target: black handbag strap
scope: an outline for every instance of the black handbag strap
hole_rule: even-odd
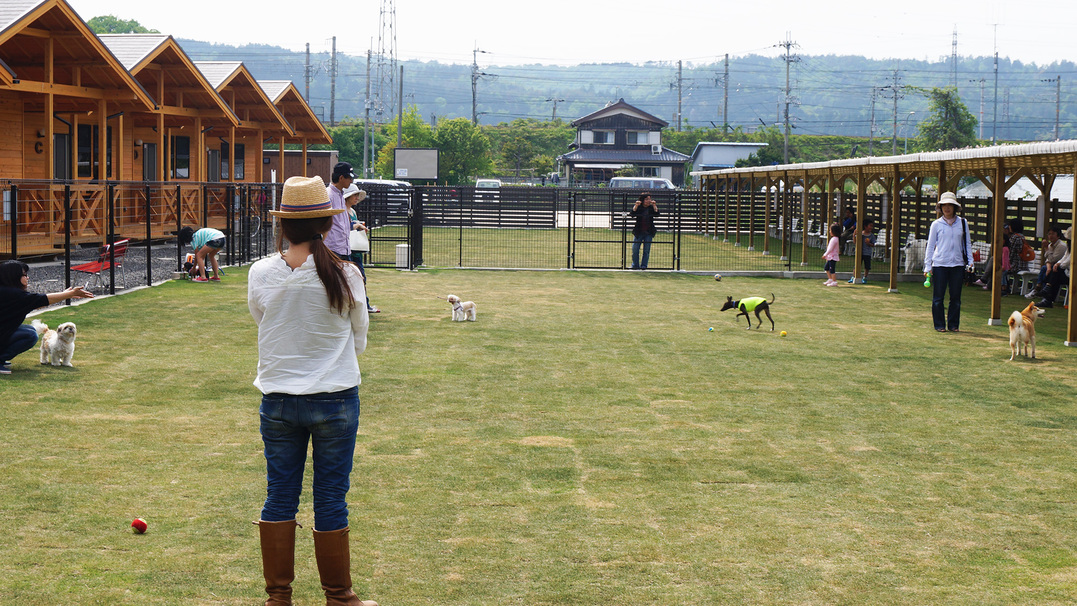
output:
[[[963,226],[962,241],[962,245],[964,264],[967,267],[969,264],[969,260],[967,248],[967,244],[966,243],[968,239],[967,234],[967,221],[962,217]]]

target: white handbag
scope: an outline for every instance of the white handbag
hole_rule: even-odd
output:
[[[350,230],[349,235],[350,249],[355,252],[368,252],[370,249],[369,241],[365,231],[361,229],[359,230]]]

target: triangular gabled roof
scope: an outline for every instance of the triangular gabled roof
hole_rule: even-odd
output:
[[[579,126],[580,124],[615,114],[627,114],[654,123],[663,128],[668,126],[668,122],[665,121],[625,102],[623,98],[599,110],[575,120],[570,124],[573,126]]]
[[[214,115],[200,116],[212,122],[215,117],[220,123],[238,126],[238,117],[196,66],[172,36],[159,34],[108,34],[98,36],[104,43],[155,99],[160,107],[175,111],[188,110],[212,111]],[[152,65],[156,69],[146,69]]]
[[[262,128],[268,130],[284,129],[291,135],[296,134],[294,129],[276,107],[243,64],[237,61],[202,61],[194,63],[215,89],[232,108],[241,121],[241,126],[245,128]]]
[[[307,138],[310,143],[332,143],[332,138],[307,103],[302,97],[292,81],[273,80],[271,81],[257,81],[277,108],[293,126],[296,136]]]
[[[1,0],[0,5],[0,53],[4,58],[9,72],[16,75],[5,87],[17,91],[40,93],[51,92],[56,95],[56,108],[71,110],[93,108],[99,99],[105,98],[115,105],[130,102],[135,108],[154,109],[155,105],[151,97],[65,0]],[[54,68],[50,81],[43,60],[51,42]]]

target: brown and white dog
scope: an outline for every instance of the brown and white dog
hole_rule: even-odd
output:
[[[1035,360],[1035,320],[1045,314],[1045,310],[1035,306],[1035,303],[1030,303],[1023,311],[1014,311],[1008,320],[1009,330],[1009,338],[1011,350],[1011,361],[1014,360],[1020,350],[1023,355],[1029,358],[1029,348],[1031,352],[1031,358]]]
[[[59,325],[56,330],[53,330],[36,318],[31,324],[39,334],[40,340],[40,363],[55,366],[63,365],[69,367],[73,366],[72,361],[75,339],[77,335],[76,325],[71,322],[66,322]]]
[[[477,305],[471,301],[465,301],[461,302],[460,298],[456,295],[450,294],[445,298],[452,306],[452,321],[463,321],[467,320],[472,321],[476,320]]]

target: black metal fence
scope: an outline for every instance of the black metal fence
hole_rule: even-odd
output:
[[[405,268],[428,267],[583,269],[624,269],[631,266],[633,218],[628,214],[639,193],[631,190],[542,187],[504,187],[495,190],[466,187],[413,187],[368,186],[368,199],[357,207],[359,217],[373,228],[368,265]],[[182,267],[183,252],[174,235],[184,225],[217,227],[230,236],[221,260],[225,264],[243,264],[275,250],[268,210],[275,207],[281,184],[104,182],[1,181],[4,196],[0,232],[0,257],[62,257],[68,285],[72,282],[71,266],[95,256],[103,245],[128,238],[139,255],[139,283],[149,284]],[[724,192],[686,190],[651,192],[661,213],[656,221],[659,232],[652,242],[649,268],[688,271],[765,271],[822,270],[828,220],[835,223],[842,207],[855,205],[854,195],[828,199],[823,193],[775,192]],[[933,199],[902,199],[897,233],[889,228],[890,205],[886,195],[868,195],[865,216],[876,220],[875,274],[887,272],[894,237],[903,249],[910,238],[924,239],[935,215]],[[1034,243],[1050,223],[1071,223],[1069,202],[1008,201],[1005,217],[1025,219],[1026,233]],[[990,200],[962,200],[973,238],[986,258]],[[838,271],[851,271],[854,265],[850,249],[846,249]],[[118,284],[110,272],[107,288],[113,292]]]

